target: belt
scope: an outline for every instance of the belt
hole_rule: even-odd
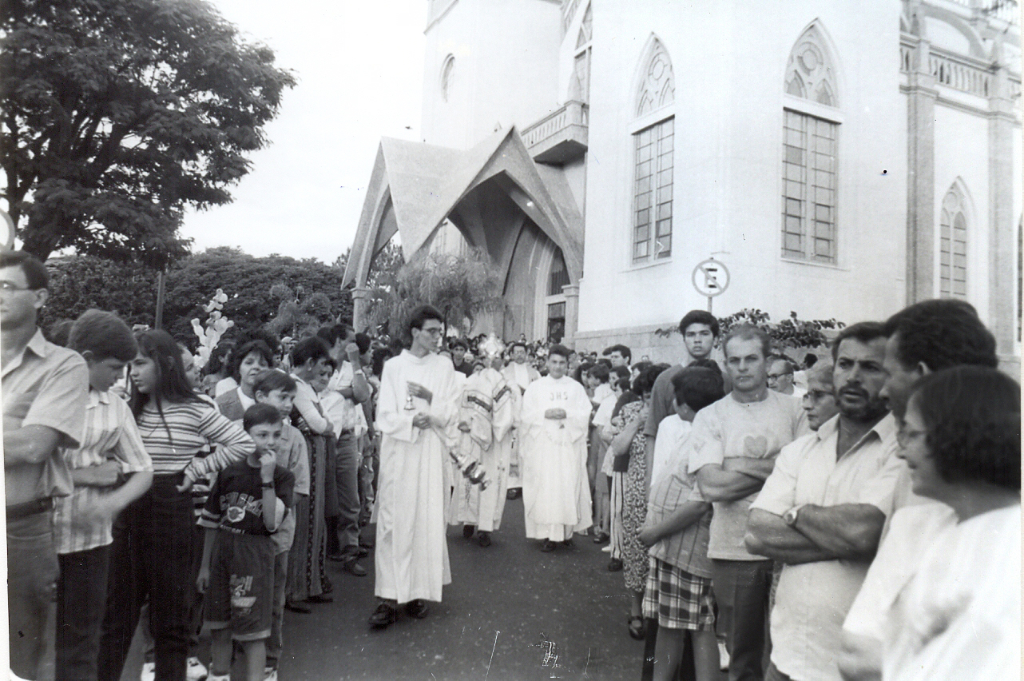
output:
[[[8,521],[28,517],[37,514],[51,511],[53,508],[53,497],[46,497],[23,503],[12,505],[6,507],[6,517]]]

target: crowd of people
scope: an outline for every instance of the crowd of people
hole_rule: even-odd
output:
[[[654,643],[653,677],[742,680],[1020,678],[1020,388],[997,368],[994,338],[968,303],[946,299],[917,302],[884,321],[862,321],[840,330],[827,357],[782,355],[762,328],[741,323],[723,332],[710,312],[692,310],[678,324],[687,352],[675,365],[636,360],[624,344],[585,354],[560,345],[444,337],[444,318],[428,305],[413,311],[404,343],[375,339],[339,322],[293,340],[262,333],[222,341],[201,373],[188,349],[163,330],[131,329],[113,313],[91,309],[49,341],[36,320],[47,299],[47,269],[26,252],[0,253],[0,278],[11,678],[36,679],[45,654],[49,608],[56,600],[56,679],[118,681],[138,629],[147,651],[142,681],[225,680],[238,654],[248,681],[275,679],[284,644],[284,610],[305,614],[334,599],[326,561],[336,561],[353,577],[369,576],[362,560],[373,553],[376,629],[385,629],[402,616],[425,619],[451,579],[446,536],[452,524],[485,550],[500,530],[506,501],[522,497],[526,534],[542,553],[565,551],[586,536],[610,554],[596,569],[621,571],[629,603],[625,634]],[[211,660],[203,665],[197,648],[201,630],[209,631]]]

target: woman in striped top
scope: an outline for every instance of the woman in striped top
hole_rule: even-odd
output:
[[[138,338],[139,353],[131,364],[132,390],[131,406],[147,452],[153,462],[154,478],[151,489],[122,513],[115,524],[108,583],[108,608],[104,622],[99,664],[101,681],[118,681],[142,608],[148,595],[151,632],[155,642],[156,681],[179,681],[185,678],[189,637],[188,613],[193,590],[190,582],[193,513],[189,488],[200,477],[243,459],[256,448],[244,430],[218,413],[214,407],[198,398],[186,377],[178,345],[166,331],[154,330],[141,333]],[[203,458],[193,458],[206,444],[215,445],[214,452]]]

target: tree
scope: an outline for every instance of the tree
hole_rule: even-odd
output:
[[[271,291],[281,284],[293,291],[303,288],[302,301],[311,296],[314,315],[320,321],[346,320],[351,322],[352,306],[350,292],[341,290],[342,274],[336,269],[313,259],[298,260],[278,255],[257,258],[235,249],[221,247],[211,249],[181,261],[168,272],[166,286],[165,327],[177,338],[191,338],[190,319],[203,316],[203,307],[220,287],[228,296],[228,301],[224,303],[223,314],[234,321],[237,333],[249,334],[264,328],[276,315],[279,306]]]
[[[352,308],[350,292],[341,290],[341,272],[316,260],[301,260],[275,255],[259,259],[232,248],[215,248],[179,260],[170,267],[166,276],[166,298],[163,322],[166,329],[178,340],[194,347],[196,338],[191,326],[192,318],[207,319],[205,307],[220,288],[228,296],[221,311],[236,324],[232,334],[251,334],[265,328],[278,311],[278,301],[272,293],[280,285],[293,292],[303,288],[301,299],[316,322],[325,323],[337,320],[351,321]],[[44,329],[59,319],[74,319],[91,307],[117,312],[128,323],[154,325],[157,274],[140,263],[116,263],[92,256],[69,256],[48,260],[51,294],[40,321]]]
[[[383,274],[378,276],[376,288],[371,289],[368,313],[371,328],[386,331],[392,338],[403,337],[411,311],[418,305],[426,303],[435,306],[443,315],[445,332],[453,324],[463,335],[468,335],[481,315],[506,311],[501,291],[502,280],[495,271],[488,255],[481,249],[472,249],[466,256],[447,253],[419,253],[399,269],[393,284]]]
[[[49,272],[49,298],[41,313],[39,321],[41,327],[45,329],[61,319],[74,320],[88,309],[95,308],[114,312],[131,325],[138,324],[153,325],[156,303],[157,276],[154,271],[137,262],[118,263],[90,256],[68,256],[50,259],[46,264]]]
[[[0,160],[7,179],[2,195],[17,226],[27,218],[19,233],[25,248],[44,260],[55,250],[73,247],[79,252],[121,261],[137,259],[158,268],[187,253],[187,241],[177,235],[186,205],[202,209],[231,201],[227,188],[250,170],[246,155],[267,145],[263,128],[277,113],[283,92],[296,83],[290,72],[275,67],[273,51],[262,45],[244,43],[236,30],[206,0],[2,0],[0,51]]]

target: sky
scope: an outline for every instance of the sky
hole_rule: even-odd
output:
[[[252,171],[231,189],[233,203],[199,212],[189,211],[181,235],[192,239],[193,253],[215,246],[233,246],[258,257],[274,253],[300,258],[316,258],[330,264],[353,243],[365,192],[381,136],[419,140],[427,0],[295,0],[286,4],[269,0],[211,0],[225,18],[240,29],[246,42],[263,42],[275,51],[277,65],[294,72],[299,84],[285,92],[278,117],[264,128],[270,145],[250,156]]]

